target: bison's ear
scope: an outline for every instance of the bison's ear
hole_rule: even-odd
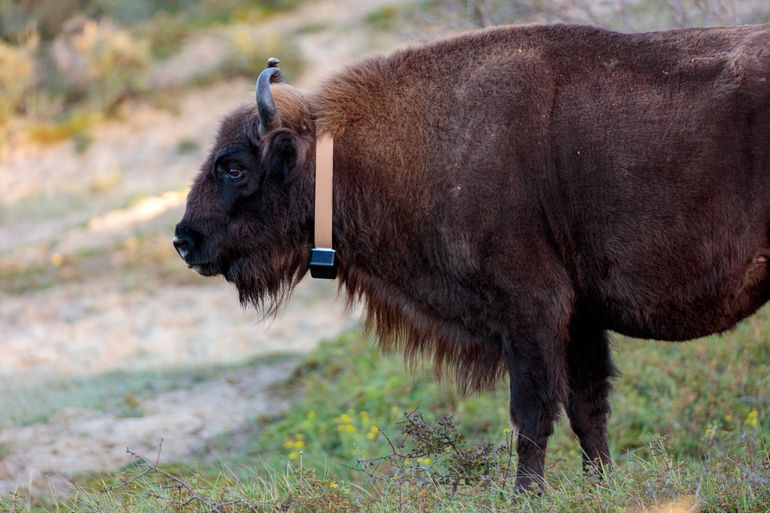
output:
[[[290,131],[285,129],[277,129],[268,135],[263,142],[262,151],[262,159],[264,167],[269,175],[284,181],[291,178],[293,172],[298,166],[301,160],[301,143],[297,136]]]

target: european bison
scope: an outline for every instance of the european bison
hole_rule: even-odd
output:
[[[493,28],[369,59],[335,73],[311,94],[272,81],[281,71],[271,66],[259,77],[256,105],[245,105],[223,120],[214,148],[194,181],[182,222],[176,228],[175,246],[188,265],[205,276],[221,274],[236,285],[241,302],[274,311],[306,273],[313,240],[316,136],[329,133],[334,139],[334,238],[341,287],[365,304],[367,325],[375,329],[383,346],[400,347],[408,358],[431,354],[438,370],[450,367],[463,390],[486,390],[507,372],[510,378],[510,416],[518,431],[518,489],[542,481],[546,445],[562,404],[584,453],[584,463],[610,464],[606,433],[612,365],[606,330],[644,338],[684,340],[726,330],[758,308],[769,298],[768,270],[770,214],[770,24],[755,26],[622,34],[585,26],[558,25]]]

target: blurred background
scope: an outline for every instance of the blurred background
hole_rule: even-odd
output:
[[[165,460],[184,461],[217,456],[222,437],[256,436],[255,419],[279,416],[293,396],[281,384],[307,366],[306,354],[323,339],[359,340],[356,312],[345,313],[333,283],[303,282],[287,310],[266,324],[255,312],[242,310],[231,287],[219,279],[203,279],[185,268],[170,245],[173,226],[181,216],[188,186],[211,145],[219,120],[236,105],[253,101],[254,80],[269,56],[278,56],[288,81],[310,90],[325,74],[364,55],[385,52],[405,44],[428,41],[463,30],[504,23],[563,22],[589,23],[624,31],[644,31],[671,27],[768,22],[770,6],[766,0],[506,0],[366,0],[0,0],[0,495],[23,488],[66,494],[76,476],[120,468],[130,462],[125,447],[151,453],[163,438]],[[762,359],[767,352],[763,320],[752,325]],[[768,411],[764,395],[759,407],[747,402],[735,418]],[[504,419],[505,399],[494,414]]]

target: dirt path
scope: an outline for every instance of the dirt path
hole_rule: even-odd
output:
[[[258,414],[274,412],[287,405],[271,395],[269,386],[291,374],[292,362],[235,370],[188,388],[155,393],[140,402],[131,418],[85,405],[61,409],[44,421],[14,425],[16,386],[32,381],[44,384],[101,375],[116,370],[174,369],[237,362],[261,354],[309,350],[323,338],[332,337],[353,324],[357,315],[344,312],[333,283],[303,282],[286,311],[267,327],[254,312],[242,310],[231,287],[220,280],[196,279],[178,264],[167,240],[183,209],[185,189],[212,142],[220,117],[240,103],[253,101],[253,82],[236,80],[178,94],[175,112],[138,104],[127,121],[105,123],[92,131],[93,142],[84,153],[78,153],[71,142],[45,148],[24,145],[12,148],[0,157],[0,271],[0,329],[0,392],[5,412],[0,411],[0,494],[18,488],[64,490],[69,476],[119,467],[128,461],[125,446],[148,454],[163,437],[165,461],[192,458],[212,437],[231,431]],[[298,83],[309,88],[327,71],[364,53],[395,45],[397,38],[378,34],[361,21],[370,11],[393,1],[328,0],[304,3],[298,10],[272,18],[264,29],[299,34],[295,37],[308,66]],[[157,240],[152,259],[126,263],[127,247]],[[56,278],[52,283],[18,292],[19,282],[54,269]],[[23,407],[35,412],[34,399]],[[66,270],[73,270],[75,278],[66,279]],[[310,23],[320,29],[302,31]],[[169,66],[184,66],[180,61],[170,61]]]
[[[286,406],[269,388],[276,383],[285,379],[294,367],[293,361],[235,371],[186,389],[160,393],[142,402],[129,418],[92,409],[66,408],[45,423],[0,431],[0,443],[11,447],[0,463],[0,495],[21,487],[37,488],[45,484],[46,489],[61,493],[71,489],[67,476],[119,467],[133,461],[126,448],[148,457],[156,454],[158,445],[162,441],[163,461],[183,461],[194,456],[214,437],[234,430],[257,415],[272,415]]]

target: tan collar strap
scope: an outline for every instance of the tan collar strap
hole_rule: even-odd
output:
[[[332,241],[333,197],[333,137],[328,134],[318,134],[316,142],[314,237],[314,248],[311,253],[310,266],[311,276],[316,278],[335,279],[337,270],[337,263]]]
[[[315,210],[315,246],[321,248],[332,248],[332,221],[333,199],[333,139],[330,135],[325,134],[318,136],[316,144]]]

